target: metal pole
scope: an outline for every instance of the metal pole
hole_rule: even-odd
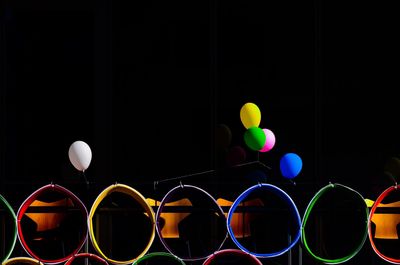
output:
[[[290,248],[288,252],[288,265],[292,265],[292,249]],[[288,237],[288,243],[289,243],[288,245],[292,244],[291,243],[291,235],[289,232]]]
[[[299,243],[298,256],[298,265],[302,265],[302,248],[300,244]]]

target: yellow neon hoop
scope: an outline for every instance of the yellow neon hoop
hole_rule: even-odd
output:
[[[145,197],[137,191],[129,186],[122,184],[115,184],[110,186],[101,192],[96,199],[93,204],[88,217],[89,235],[94,248],[104,259],[111,263],[116,264],[132,264],[136,260],[140,258],[145,255],[151,246],[155,237],[155,215],[153,210],[151,206],[147,202]],[[136,257],[130,260],[120,261],[112,259],[106,256],[100,248],[96,240],[93,227],[93,217],[100,203],[108,196],[115,192],[123,193],[130,196],[142,206],[146,212],[152,223],[152,230],[149,242],[143,251]]]
[[[9,259],[5,261],[2,265],[11,265],[21,263],[29,264],[34,265],[42,265],[44,264],[40,261],[32,258],[26,257],[15,257],[10,259]]]

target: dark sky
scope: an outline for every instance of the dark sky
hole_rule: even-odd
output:
[[[382,174],[386,159],[400,153],[398,117],[399,57],[397,35],[399,20],[392,3],[367,3],[363,1],[198,1],[50,1],[19,1],[3,0],[1,4],[1,121],[1,193],[22,201],[33,189],[53,181],[70,187],[83,180],[70,163],[67,154],[69,146],[74,140],[83,140],[92,147],[93,160],[86,173],[93,186],[93,193],[116,181],[140,187],[150,193],[153,181],[227,167],[216,148],[215,129],[222,123],[231,129],[233,139],[229,147],[240,146],[248,153],[245,162],[257,160],[257,154],[246,147],[243,140],[245,130],[240,121],[239,110],[245,102],[255,102],[262,112],[261,126],[273,130],[277,138],[276,148],[258,158],[272,169],[267,174],[271,182],[287,184],[279,174],[279,160],[286,152],[295,152],[303,158],[303,170],[297,179],[297,193],[308,199],[321,187],[330,181],[352,186],[369,197],[374,197],[392,182]],[[222,184],[218,189],[240,180],[242,172],[221,170],[221,174],[205,174],[184,181],[207,184]],[[18,195],[9,191],[22,190]]]
[[[66,154],[70,143],[79,139],[86,141],[93,149],[93,162],[88,172],[96,179],[128,181],[132,178],[160,179],[164,177],[177,176],[215,168],[214,131],[218,124],[226,124],[233,133],[232,145],[244,145],[243,138],[244,129],[239,118],[240,107],[247,102],[256,102],[262,113],[261,126],[272,129],[278,138],[275,151],[260,156],[270,167],[277,168],[276,161],[286,152],[298,152],[304,159],[304,179],[308,181],[334,179],[360,183],[378,173],[387,157],[398,153],[396,78],[398,53],[395,38],[396,19],[389,6],[360,3],[273,3],[229,1],[189,1],[127,3],[120,1],[107,2],[51,1],[2,1],[2,178],[9,182],[34,179],[39,181],[68,180],[73,173]],[[250,161],[256,155],[247,149]]]

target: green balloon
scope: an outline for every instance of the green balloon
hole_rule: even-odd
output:
[[[257,127],[249,127],[251,128],[247,129],[244,135],[244,140],[247,146],[251,149],[255,151],[258,151],[262,149],[265,144],[266,140],[266,137],[264,132],[261,128]]]

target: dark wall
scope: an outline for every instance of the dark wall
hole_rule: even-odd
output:
[[[267,175],[271,182],[292,185],[280,177],[279,160],[284,153],[295,152],[302,157],[304,166],[293,195],[303,199],[299,204],[304,205],[319,188],[330,181],[352,186],[368,197],[374,198],[392,181],[382,173],[387,158],[400,154],[399,127],[397,123],[399,54],[396,33],[399,21],[394,7],[387,3],[300,1],[285,2],[211,1],[19,1],[3,0],[1,4],[1,110],[1,181],[0,192],[10,199],[16,207],[35,189],[52,181],[70,187],[82,184],[82,178],[69,162],[67,153],[70,144],[76,140],[83,140],[91,146],[94,158],[86,173],[90,181],[93,195],[115,181],[141,188],[147,196],[153,195],[153,182],[193,173],[226,168],[225,159],[216,149],[215,128],[224,123],[231,129],[233,138],[231,146],[243,146],[247,155],[246,162],[257,160],[257,154],[246,147],[243,140],[244,128],[240,122],[239,113],[241,106],[248,101],[258,104],[262,113],[261,126],[273,130],[278,142],[271,152],[259,155],[260,161],[271,167]],[[241,181],[241,173],[221,170],[184,181],[210,185],[226,182],[225,190],[229,192],[229,182]],[[218,185],[218,190],[223,190],[225,185]]]

